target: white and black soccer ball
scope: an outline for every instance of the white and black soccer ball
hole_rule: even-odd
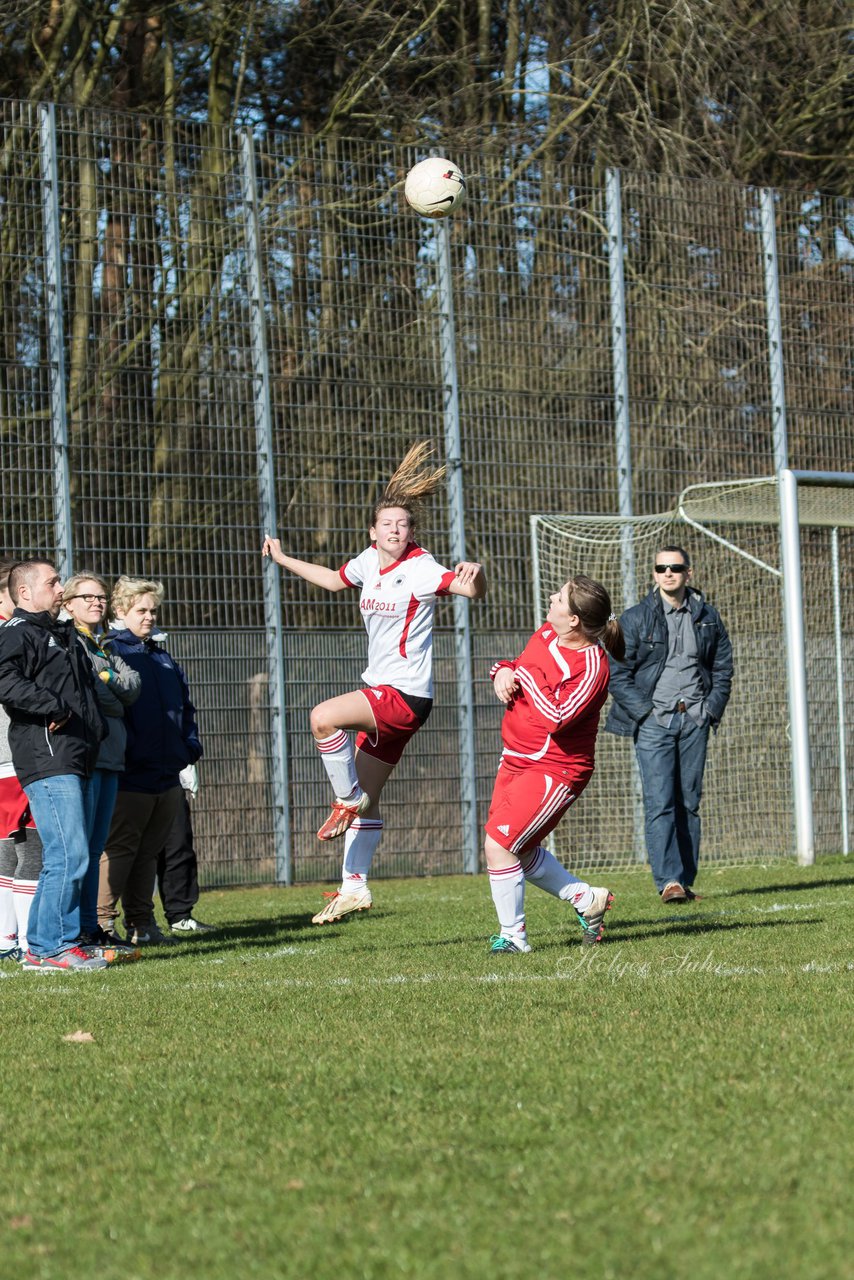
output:
[[[465,180],[458,166],[446,158],[430,157],[414,165],[408,173],[405,181],[404,194],[409,205],[420,215],[429,218],[445,218],[461,204],[465,194]]]

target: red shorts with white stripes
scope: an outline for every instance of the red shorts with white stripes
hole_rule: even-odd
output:
[[[570,782],[568,775],[557,771],[548,773],[535,766],[512,764],[503,758],[496,779],[485,828],[487,834],[508,852],[520,858],[537,847],[554,828],[584,788],[587,782]]]
[[[400,759],[407,744],[424,722],[425,717],[420,718],[399,691],[395,687],[382,685],[369,687],[362,690],[368,701],[375,719],[377,730],[374,736],[360,731],[356,739],[357,749],[390,765],[396,764]]]
[[[16,776],[0,778],[0,838],[8,838],[23,828],[34,828],[35,824],[30,813],[28,800]]]

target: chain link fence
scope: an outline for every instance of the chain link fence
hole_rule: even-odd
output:
[[[569,167],[531,143],[453,156],[469,178],[467,203],[441,228],[414,217],[401,200],[404,174],[422,152],[386,143],[292,135],[251,137],[206,125],[10,102],[0,104],[0,406],[3,551],[54,555],[63,570],[154,575],[167,586],[162,621],[191,680],[206,747],[194,820],[206,885],[333,877],[338,863],[314,839],[329,791],[307,728],[312,702],[358,684],[366,646],[358,612],[348,592],[327,598],[297,578],[277,577],[259,556],[263,532],[276,530],[289,553],[335,566],[365,545],[372,501],[411,441],[427,437],[450,462],[453,481],[419,538],[445,564],[461,549],[486,566],[489,596],[464,614],[448,603],[437,609],[437,706],[385,793],[387,828],[378,875],[470,871],[499,752],[499,711],[486,674],[495,657],[518,652],[533,625],[529,515],[534,512],[647,514],[669,509],[687,484],[772,474],[785,438],[790,466],[817,470],[851,468],[854,201],[639,174],[608,175]],[[448,341],[458,390],[459,441],[449,434]],[[706,819],[713,822],[715,795],[707,790]],[[761,201],[773,208],[771,239]]]

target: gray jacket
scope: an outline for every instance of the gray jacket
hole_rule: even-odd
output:
[[[124,708],[133,704],[140,695],[142,677],[115,652],[110,652],[110,638],[108,633],[100,642],[90,633],[76,627],[77,639],[84,649],[95,671],[96,677],[95,683],[100,709],[109,731],[101,744],[95,766],[98,770],[120,773],[124,771],[127,734],[124,722]],[[109,674],[106,681],[100,676],[101,671]]]

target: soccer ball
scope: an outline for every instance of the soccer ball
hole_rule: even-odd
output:
[[[452,162],[444,158],[430,157],[412,167],[406,177],[404,191],[407,202],[419,214],[428,218],[444,218],[456,209],[463,200],[465,192],[465,180],[459,168]]]

